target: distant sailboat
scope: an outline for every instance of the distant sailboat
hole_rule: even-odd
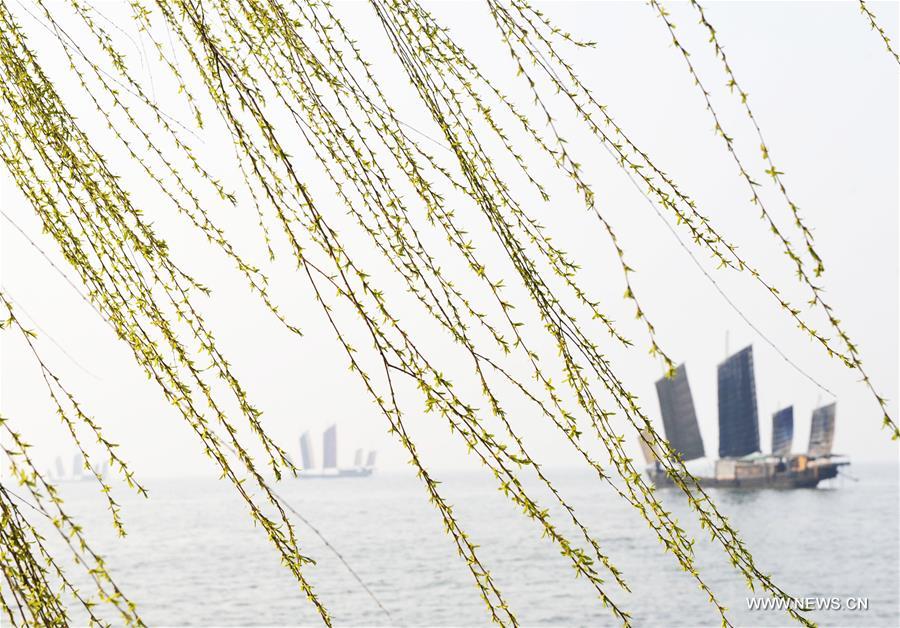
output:
[[[376,454],[374,450],[368,452],[366,462],[363,466],[363,449],[357,449],[354,458],[354,466],[350,468],[342,468],[338,467],[337,436],[336,425],[332,425],[323,433],[323,462],[321,470],[316,468],[309,432],[304,432],[300,438],[302,468],[297,477],[302,478],[337,478],[366,477],[371,476],[374,470]]]
[[[85,469],[84,457],[80,454],[73,455],[71,474],[66,474],[61,457],[57,456],[55,460],[55,473],[47,473],[51,482],[56,483],[86,482],[97,481],[97,476],[104,479],[108,471],[108,461],[96,465],[91,469]]]
[[[840,467],[850,463],[832,454],[836,409],[834,403],[815,409],[813,413],[809,446],[806,454],[792,454],[793,428],[793,407],[789,406],[774,413],[772,417],[772,454],[761,453],[752,346],[748,346],[725,360],[718,368],[719,459],[715,462],[715,477],[697,477],[702,485],[727,488],[792,488],[815,487],[820,481],[836,477]],[[704,457],[704,449],[684,365],[680,365],[671,379],[663,378],[656,383],[665,434],[671,446],[685,462]],[[659,486],[672,485],[672,481],[664,471],[654,452],[642,438],[641,443],[651,480]]]

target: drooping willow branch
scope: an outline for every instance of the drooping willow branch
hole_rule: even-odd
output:
[[[227,383],[241,412],[266,448],[273,469],[290,464],[283,452],[272,442],[259,425],[259,412],[250,404],[188,296],[204,288],[176,266],[168,256],[166,244],[156,236],[108,166],[71,117],[27,45],[22,33],[4,4],[0,6],[0,76],[2,100],[0,112],[0,157],[40,218],[45,230],[51,233],[89,291],[89,295],[123,341],[130,346],[136,360],[191,425],[204,444],[204,451],[214,459],[248,504],[252,517],[265,529],[307,595],[314,601],[327,623],[328,616],[299,570],[308,559],[300,553],[291,523],[272,495],[214,394],[209,372]],[[281,525],[265,514],[222,449],[199,405],[205,403],[226,433],[245,471],[277,512]],[[189,334],[176,332],[175,320],[186,322]],[[198,365],[192,352],[205,356],[209,365]],[[191,351],[181,341],[185,335],[197,344]],[[173,358],[163,353],[159,343],[167,345]]]
[[[695,0],[691,0],[691,4],[698,14],[700,22],[710,35],[710,41],[727,77],[726,85],[731,93],[736,93],[747,117],[752,124],[760,143],[759,147],[763,159],[769,167],[764,172],[771,177],[792,214],[795,227],[801,232],[807,252],[815,266],[813,270],[815,277],[821,276],[824,271],[823,261],[814,248],[813,235],[800,213],[799,208],[790,196],[783,178],[785,173],[780,171],[774,162],[756,116],[749,105],[749,93],[742,88],[736,77],[724,50],[718,39],[716,30],[708,19],[702,5]],[[753,185],[753,203],[762,205]],[[730,151],[733,155],[733,140],[729,139]],[[667,22],[674,37],[673,26]],[[681,53],[686,54],[686,50],[680,47]],[[665,11],[657,4],[658,11]],[[689,54],[685,57],[689,62]]]
[[[0,432],[5,443],[2,447],[9,463],[10,479],[26,489],[30,503],[16,497],[9,487],[0,483],[0,538],[0,565],[7,587],[0,586],[0,605],[13,624],[67,625],[69,621],[68,605],[62,594],[70,594],[93,623],[105,623],[93,610],[98,600],[115,608],[121,620],[129,625],[143,625],[134,605],[118,587],[106,567],[104,559],[91,548],[80,525],[68,514],[56,489],[38,470],[29,453],[30,445],[12,427],[8,418],[0,416]],[[22,338],[38,367],[57,414],[65,425],[83,458],[85,467],[99,483],[101,493],[105,495],[115,529],[120,536],[125,536],[119,505],[112,496],[111,488],[83,444],[84,436],[78,433],[85,429],[102,449],[111,467],[140,495],[147,496],[147,492],[137,480],[93,419],[87,415],[72,394],[41,357],[35,346],[35,335],[19,321],[7,296],[0,291],[0,302],[3,308],[0,330],[14,331]],[[48,520],[77,564],[81,564],[96,587],[97,601],[88,598],[72,583],[31,518],[33,512]],[[22,512],[21,504],[29,505],[30,511]]]
[[[865,0],[859,0],[859,4],[860,12],[865,16],[869,23],[871,30],[876,31],[883,41],[889,54],[891,54],[897,63],[900,64],[900,57],[891,45],[891,41],[884,30],[877,21],[873,12],[868,7]]]
[[[722,267],[748,272],[795,322],[798,327],[821,345],[829,357],[834,357],[859,374],[881,410],[883,426],[889,430],[894,441],[900,438],[900,430],[888,411],[886,399],[878,393],[863,367],[858,349],[842,327],[833,308],[822,300],[820,287],[798,266],[798,279],[814,293],[809,305],[820,310],[836,333],[844,349],[813,328],[799,309],[785,299],[784,292],[764,277],[751,261],[737,252],[737,247],[718,232],[707,217],[699,212],[694,202],[678,188],[669,176],[652,162],[647,154],[636,146],[581,81],[570,64],[557,53],[545,32],[551,30],[551,35],[569,41],[568,37],[550,29],[549,21],[521,0],[512,0],[513,12],[493,0],[487,0],[494,18],[510,47],[522,49],[521,57],[528,59],[545,77],[553,88],[564,94],[572,103],[576,111],[594,134],[611,148],[620,160],[620,164],[636,172],[662,207],[673,212],[678,222],[686,225],[695,241],[709,250]],[[791,253],[789,257],[796,266],[799,262],[799,256]],[[529,85],[535,85],[536,81],[528,76]],[[601,124],[613,132],[611,137]],[[779,173],[769,173],[773,178]]]
[[[785,253],[796,264],[796,274],[812,291],[814,295],[820,295],[821,288],[813,284],[806,270],[802,259],[795,249],[789,238],[778,225],[759,194],[760,183],[754,180],[737,153],[734,137],[727,133],[713,104],[710,92],[706,89],[691,59],[690,54],[676,34],[675,26],[668,11],[656,0],[651,0],[651,6],[662,20],[672,40],[673,46],[681,53],[693,81],[703,96],[706,108],[713,120],[715,133],[723,139],[728,153],[737,166],[741,177],[746,183],[751,195],[751,203],[759,208],[762,218],[766,223],[770,232],[777,238]],[[824,269],[821,259],[813,247],[812,234],[800,216],[798,207],[791,201],[781,178],[784,173],[777,170],[769,157],[768,150],[762,138],[760,129],[747,102],[749,95],[739,87],[722,49],[715,38],[715,31],[709,23],[699,4],[691,3],[700,13],[702,22],[710,33],[717,55],[722,61],[729,79],[728,85],[729,89],[737,88],[746,114],[754,125],[760,139],[763,158],[769,160],[770,167],[766,172],[776,183],[787,202],[793,214],[795,224],[802,233],[808,254],[817,265],[813,271],[816,277],[820,276]]]
[[[298,269],[297,282],[313,295],[366,390],[409,457],[457,550],[465,561],[494,623],[518,623],[494,579],[418,452],[404,422],[413,405],[400,391],[414,386],[427,413],[443,423],[495,478],[499,489],[591,584],[603,604],[624,624],[630,617],[616,596],[629,590],[626,579],[520,437],[509,407],[523,400],[559,432],[606,484],[641,513],[660,542],[702,589],[727,625],[726,610],[700,575],[694,561],[693,540],[667,511],[626,451],[618,415],[652,449],[699,519],[751,586],[788,597],[756,564],[738,534],[656,430],[594,336],[599,332],[618,345],[632,345],[605,305],[583,290],[577,263],[554,243],[551,229],[536,218],[535,206],[547,203],[550,177],[569,179],[618,255],[627,299],[666,371],[674,368],[637,296],[623,245],[558,127],[556,107],[540,86],[549,85],[628,172],[637,173],[655,199],[726,267],[749,272],[806,331],[862,374],[857,351],[841,331],[847,350],[840,354],[714,226],[670,177],[630,140],[557,49],[559,42],[582,45],[525,2],[486,0],[487,11],[534,101],[522,106],[491,82],[427,10],[413,1],[371,0],[373,14],[450,157],[444,160],[415,140],[395,109],[395,96],[383,92],[372,65],[327,1],[128,0],[134,23],[155,48],[198,126],[220,124],[230,136],[242,182],[229,192],[194,153],[185,129],[147,94],[90,4],[66,0],[80,30],[71,33],[44,0],[33,0],[34,15],[58,42],[78,83],[109,129],[109,138],[155,186],[162,198],[234,265],[248,287],[280,325],[300,340],[301,330],[283,315],[262,271],[233,245],[203,198],[240,206],[249,196],[270,258],[286,249]],[[260,416],[195,305],[209,291],[176,262],[94,139],[84,133],[59,96],[4,0],[0,0],[0,158],[88,291],[88,296],[164,396],[193,428],[206,453],[235,488],[327,625],[331,618],[310,584],[293,526],[250,454],[250,444],[260,447],[277,478],[293,468],[283,451],[267,435]],[[383,287],[398,278],[424,314],[463,354],[471,370],[447,375],[447,360],[405,319]],[[336,211],[341,206],[386,266],[390,278],[370,275],[362,246],[339,229]],[[191,67],[183,69],[158,35],[166,31]],[[525,480],[532,476],[561,515],[552,514]],[[290,153],[298,142],[319,168],[312,172]],[[472,395],[452,380],[472,376],[480,393]],[[500,163],[511,165],[522,186],[501,175]],[[372,344],[368,351],[354,347],[349,339],[360,335]],[[239,436],[236,418],[255,436],[252,444]],[[609,465],[588,452],[599,440]],[[485,250],[500,249],[501,261],[487,264]],[[546,168],[525,157],[534,148]],[[799,228],[807,232],[782,186]],[[536,109],[542,130],[525,111]],[[509,281],[526,296],[515,299]],[[879,396],[887,424],[896,430]]]
[[[807,326],[806,331],[819,340],[830,354],[834,353],[850,368],[856,370],[881,407],[884,426],[892,430],[892,438],[897,439],[900,435],[897,425],[889,415],[886,400],[878,394],[862,364],[858,349],[845,331],[832,306],[824,300],[824,289],[808,272],[801,257],[795,250],[789,239],[777,225],[758,192],[760,184],[753,180],[736,151],[733,138],[727,134],[712,103],[711,98],[695,69],[688,52],[675,34],[675,27],[667,12],[657,0],[651,0],[650,4],[664,22],[675,48],[682,54],[694,82],[703,95],[708,110],[715,124],[715,132],[723,138],[730,155],[738,167],[740,175],[746,182],[751,193],[751,202],[760,209],[762,219],[766,222],[769,230],[781,244],[785,254],[795,265],[796,276],[810,291],[809,305],[824,312],[828,322],[844,346],[843,354],[839,352],[824,338]],[[777,170],[771,159],[757,122],[747,102],[748,94],[739,87],[722,48],[716,38],[715,30],[709,23],[699,3],[691,2],[700,14],[701,22],[710,33],[711,40],[729,78],[728,88],[737,88],[746,113],[757,131],[763,158],[768,161],[769,167],[765,172],[773,180],[785,199],[792,213],[794,224],[802,233],[808,254],[815,265],[813,272],[814,277],[819,278],[825,269],[822,260],[813,247],[812,233],[801,218],[797,206],[791,201],[781,177],[785,174]]]

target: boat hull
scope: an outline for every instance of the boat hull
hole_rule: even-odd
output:
[[[848,465],[846,461],[826,461],[807,464],[803,469],[782,468],[766,463],[753,463],[744,466],[745,474],[737,473],[727,476],[711,477],[695,476],[702,487],[714,488],[739,489],[790,489],[815,488],[822,481],[836,477],[840,467]],[[675,485],[672,479],[663,471],[650,467],[647,474],[656,487],[670,487]]]
[[[339,479],[367,477],[371,476],[373,472],[373,468],[361,468],[357,469],[339,469],[334,472],[301,472],[296,476],[300,479]]]

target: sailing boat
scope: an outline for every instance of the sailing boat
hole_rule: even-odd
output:
[[[104,478],[108,471],[108,461],[104,461],[93,468],[93,472],[85,468],[84,458],[80,453],[73,456],[71,475],[66,473],[64,467],[61,457],[57,456],[55,460],[55,473],[49,470],[47,476],[51,482],[56,483],[83,482],[97,481],[97,476]]]
[[[727,488],[813,488],[821,481],[836,477],[840,467],[851,464],[845,458],[832,453],[837,405],[833,403],[814,409],[807,453],[791,453],[793,434],[793,406],[783,408],[773,414],[771,454],[761,453],[752,345],[726,358],[718,367],[719,458],[715,463],[714,477],[697,477],[702,485]],[[660,379],[656,384],[665,434],[670,445],[686,462],[704,457],[705,452],[684,364],[677,368],[673,377]],[[657,486],[670,486],[674,483],[663,470],[654,451],[641,439],[641,446],[648,464],[647,473]]]
[[[337,460],[337,438],[336,425],[332,425],[323,433],[323,464],[321,469],[316,469],[315,461],[309,432],[304,432],[300,438],[300,444],[302,469],[297,476],[301,478],[333,478],[368,477],[373,473],[377,453],[373,450],[368,452],[365,464],[363,464],[363,449],[357,449],[355,453],[354,466],[349,468],[339,468]]]

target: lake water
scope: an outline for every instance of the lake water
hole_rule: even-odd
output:
[[[105,553],[116,580],[135,602],[148,625],[320,625],[317,617],[258,529],[254,528],[230,487],[209,479],[149,481],[151,500],[121,495],[128,537],[116,539],[95,485],[68,484],[62,489],[68,508],[80,517],[96,547]],[[306,572],[338,625],[472,626],[489,624],[487,614],[463,562],[457,557],[419,481],[410,474],[378,473],[369,478],[338,480],[289,480],[278,485],[279,493],[312,522],[344,556],[392,615],[388,618],[316,536],[298,521],[303,552],[319,561]],[[898,467],[852,465],[848,477],[815,490],[739,492],[711,491],[720,507],[745,538],[759,565],[794,597],[817,596],[868,599],[868,611],[828,610],[809,614],[823,626],[900,626],[900,559],[898,555]],[[520,622],[525,625],[598,626],[618,625],[550,543],[540,537],[537,525],[521,517],[482,473],[446,474],[442,487]],[[587,473],[549,472],[634,590],[630,595],[610,589],[638,626],[686,626],[717,625],[717,616],[692,581],[661,548],[641,518]],[[697,550],[702,575],[729,608],[734,625],[778,626],[791,623],[781,611],[748,611],[748,590],[715,546],[699,535]],[[660,491],[688,530],[698,530],[678,492]]]

